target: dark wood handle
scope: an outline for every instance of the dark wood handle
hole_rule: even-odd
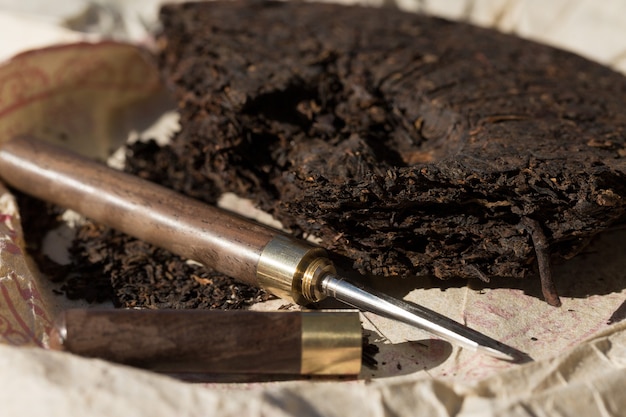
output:
[[[28,137],[19,137],[0,143],[0,178],[9,185],[36,197],[76,211],[92,219],[133,236],[169,250],[183,257],[195,260],[248,284],[258,286],[256,268],[263,249],[278,232],[217,208],[183,196],[173,191],[134,176],[129,175],[47,143]]]
[[[50,334],[49,343],[50,348],[172,374],[267,374],[354,375],[359,373],[361,365],[362,335],[358,311],[284,311],[268,312],[233,310],[229,311],[209,310],[147,310],[73,309],[62,312]]]
[[[194,373],[299,374],[302,368],[302,312],[211,311],[193,310],[111,310],[76,309],[66,311],[60,316],[50,340],[51,348],[67,351],[84,356],[99,358],[164,373]]]

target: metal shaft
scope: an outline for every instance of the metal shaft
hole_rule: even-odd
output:
[[[433,311],[358,287],[338,277],[334,268],[323,249],[236,215],[183,196],[171,190],[115,170],[65,150],[29,137],[19,137],[0,143],[0,178],[8,184],[36,197],[76,211],[88,217],[133,236],[169,250],[181,256],[192,259],[247,284],[261,287],[278,296],[305,305],[322,299],[328,295],[360,309],[373,312],[424,329],[453,343],[503,359],[516,360],[525,359],[524,355],[517,351]]]
[[[489,337],[425,307],[401,301],[382,293],[360,287],[332,274],[327,274],[321,284],[324,293],[349,305],[420,328],[453,343],[473,351],[479,351],[500,359],[513,361],[524,362],[530,359],[526,354]]]

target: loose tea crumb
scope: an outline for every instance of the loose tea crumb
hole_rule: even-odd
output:
[[[369,342],[369,335],[365,334],[363,335],[362,356],[362,361],[363,365],[369,368],[374,370],[378,368],[378,362],[374,357],[379,353],[380,349],[374,344]],[[385,364],[383,361],[383,365]]]

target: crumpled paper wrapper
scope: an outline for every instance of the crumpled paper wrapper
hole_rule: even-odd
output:
[[[619,393],[626,380],[626,274],[626,229],[604,232],[584,254],[556,268],[555,279],[564,303],[560,309],[550,307],[542,300],[537,280],[508,282],[506,288],[479,287],[475,282],[442,289],[439,281],[422,280],[419,289],[391,287],[385,281],[369,283],[382,291],[429,307],[530,354],[537,362],[519,366],[455,348],[420,331],[370,314],[363,314],[364,326],[380,349],[378,370],[364,369],[357,380],[339,382],[321,381],[298,381],[257,384],[190,384],[138,370],[42,349],[55,314],[72,303],[53,293],[50,286],[25,254],[18,209],[10,192],[0,186],[0,402],[6,415],[131,415],[201,415],[215,412],[225,416],[258,415],[423,415],[442,416],[499,415],[617,415],[625,408],[626,398]],[[145,52],[135,46],[113,42],[68,44],[21,54],[0,66],[0,140],[21,133],[30,133],[91,156],[105,158],[129,136],[147,128],[163,111],[163,97],[157,74]],[[581,24],[592,9],[593,1],[553,2],[546,10],[539,1],[477,2],[420,2],[421,6],[449,17],[461,18],[557,43],[567,41],[583,30]],[[626,62],[626,36],[616,36],[621,42],[595,42],[606,47],[587,48],[589,56],[621,69]],[[610,1],[612,18],[626,7],[624,2]],[[277,300],[255,308],[275,309],[283,303]],[[596,23],[617,33],[626,26],[613,25]],[[560,16],[561,29],[550,28],[556,16]],[[406,9],[417,5],[406,0]]]
[[[34,348],[16,348],[0,345],[0,366],[3,370],[0,399],[5,415],[100,416],[123,415],[127,417],[150,415],[154,417],[178,415],[267,416],[408,416],[421,415],[433,417],[466,416],[621,416],[626,406],[626,396],[621,395],[626,372],[626,323],[622,323],[609,331],[603,332],[560,357],[505,371],[474,384],[431,379],[336,383],[298,382],[260,387],[247,385],[205,386],[181,383],[171,379],[107,363]]]
[[[90,156],[103,158],[126,139],[131,122],[141,123],[134,117],[136,108],[146,108],[148,98],[158,102],[163,93],[158,75],[145,52],[132,45],[109,42],[95,44],[83,43],[52,47],[18,55],[0,68],[0,141],[18,134],[30,134]],[[0,191],[0,300],[0,342],[12,345],[44,345],[50,325],[53,301],[47,304],[45,299],[53,296],[47,292],[44,296],[40,288],[44,284],[34,265],[25,254],[19,214],[13,198],[3,186]]]

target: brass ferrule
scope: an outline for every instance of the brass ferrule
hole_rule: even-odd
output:
[[[324,249],[310,245],[304,242],[281,235],[277,235],[263,248],[257,267],[257,279],[260,286],[275,295],[302,305],[307,303],[320,301],[326,297],[321,288],[321,281],[324,276],[330,273],[334,274],[335,270]]]
[[[357,375],[360,371],[362,359],[362,330],[358,310],[327,310],[325,311],[306,311],[302,313],[302,333],[301,374],[316,375]]]

